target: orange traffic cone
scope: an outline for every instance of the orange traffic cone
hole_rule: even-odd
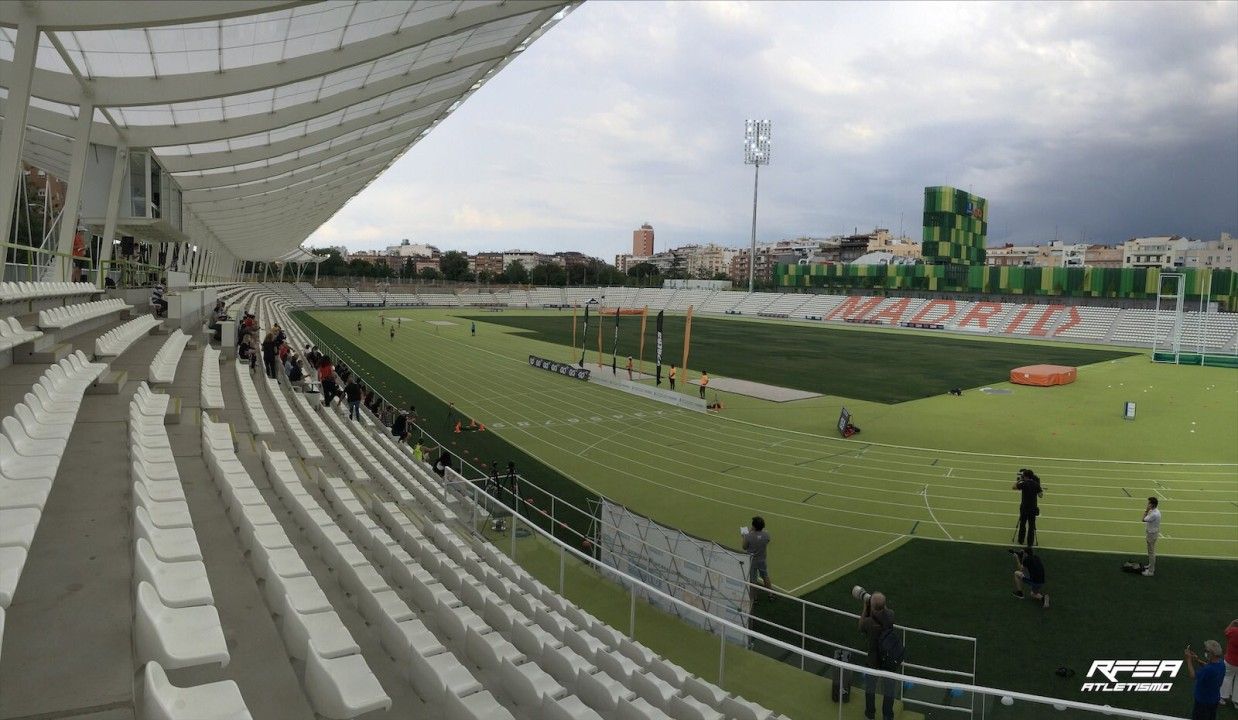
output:
[[[454,429],[454,433],[458,434],[462,432],[461,425],[461,424],[458,420],[455,424]]]
[[[478,431],[480,432],[484,432],[486,428],[485,429],[484,423],[480,424],[479,423]]]

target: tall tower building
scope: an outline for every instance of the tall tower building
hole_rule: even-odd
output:
[[[933,264],[968,265],[984,265],[986,261],[986,246],[988,219],[987,199],[950,187],[938,186],[925,188],[922,249],[922,255],[926,263]]]
[[[640,257],[648,257],[654,255],[654,231],[651,225],[646,222],[638,229],[633,231],[633,244],[632,255]]]

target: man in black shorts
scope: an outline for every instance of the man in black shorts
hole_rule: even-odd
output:
[[[1047,608],[1049,604],[1049,597],[1044,591],[1046,580],[1045,569],[1042,561],[1030,547],[1025,549],[1013,549],[1009,551],[1014,555],[1016,568],[1014,575],[1014,596],[1021,599],[1025,597],[1024,590],[1043,607]]]

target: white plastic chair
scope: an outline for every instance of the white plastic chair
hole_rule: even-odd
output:
[[[225,668],[230,658],[217,611],[213,606],[203,606],[172,608],[164,604],[151,584],[142,580],[138,586],[134,628],[135,639],[139,661],[155,660],[167,668],[181,668],[216,663]]]

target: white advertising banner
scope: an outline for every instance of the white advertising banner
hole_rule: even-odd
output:
[[[750,611],[751,599],[746,587],[749,559],[746,553],[734,551],[712,542],[698,539],[634,513],[622,506],[602,499],[598,538],[601,561],[633,576],[686,603],[737,624],[746,625],[744,617]],[[637,588],[636,592],[655,606],[701,628],[720,634],[723,627],[699,614],[690,612]],[[742,643],[744,638],[734,637],[732,641]]]

